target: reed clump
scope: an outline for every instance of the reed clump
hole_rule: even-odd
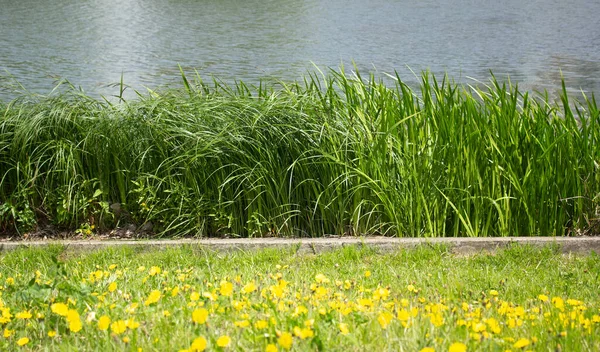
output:
[[[115,103],[93,99],[74,89],[45,97],[24,96],[0,106],[0,231],[21,233],[49,223],[58,228],[87,234],[129,224],[152,224],[157,235],[238,236],[321,236],[331,234],[370,234],[417,237],[440,236],[505,236],[560,235],[594,231],[600,205],[600,115],[594,96],[572,102],[564,89],[559,103],[544,96],[519,91],[517,86],[492,79],[485,87],[464,86],[423,73],[420,88],[412,90],[396,76],[392,87],[373,76],[362,78],[359,73],[347,74],[342,69],[323,75],[309,73],[303,81],[287,84],[249,86],[241,82],[233,85],[184,79],[184,89],[139,95],[137,100]]]

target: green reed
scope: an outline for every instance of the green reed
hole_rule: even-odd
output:
[[[23,232],[49,222],[63,230],[108,229],[122,225],[151,223],[158,235],[319,236],[330,234],[374,234],[417,237],[438,236],[500,236],[561,235],[595,231],[600,204],[600,114],[593,95],[573,102],[564,89],[558,103],[544,95],[518,91],[518,86],[497,81],[493,76],[486,87],[466,87],[424,72],[419,89],[411,89],[396,76],[391,86],[372,76],[362,78],[359,73],[346,74],[343,69],[326,74],[309,74],[300,82],[253,86],[240,82],[233,85],[184,78],[184,90],[140,94],[137,100],[115,103],[95,100],[72,88],[46,97],[23,96],[0,107],[0,232]]]

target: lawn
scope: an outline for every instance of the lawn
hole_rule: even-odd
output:
[[[297,254],[292,250],[266,250],[247,252],[214,252],[195,246],[172,249],[145,251],[123,248],[76,253],[57,246],[41,249],[22,249],[0,254],[0,326],[4,336],[0,338],[0,350],[129,350],[133,351],[228,350],[283,351],[287,350],[366,351],[503,351],[510,350],[559,351],[600,350],[600,261],[597,255],[579,256],[561,254],[558,248],[537,249],[516,245],[492,255],[457,256],[440,246],[426,246],[389,254],[351,247],[316,255]]]

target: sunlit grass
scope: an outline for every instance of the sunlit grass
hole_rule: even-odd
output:
[[[397,236],[495,236],[562,235],[588,231],[597,220],[600,203],[600,114],[593,95],[582,102],[569,101],[565,90],[557,103],[492,79],[487,88],[467,88],[423,73],[421,88],[412,90],[397,77],[395,86],[387,86],[373,78],[332,70],[325,78],[313,73],[302,82],[258,87],[184,80],[186,88],[179,91],[151,92],[134,101],[115,103],[97,101],[73,89],[48,97],[25,96],[1,105],[0,122],[0,232],[28,231],[41,222],[85,234],[128,224],[152,223],[154,232],[161,235],[320,236],[327,234],[379,234]]]
[[[557,351],[593,351],[599,349],[600,317],[600,261],[597,255],[567,256],[552,248],[540,250],[515,245],[494,255],[453,256],[443,247],[424,247],[383,255],[370,250],[351,247],[319,255],[301,255],[289,250],[267,250],[255,252],[216,253],[192,246],[160,251],[137,252],[129,248],[103,250],[91,253],[64,252],[62,248],[24,249],[0,255],[0,350],[89,350],[176,351],[205,346],[210,350],[224,350],[283,351],[325,350],[338,351],[372,350],[447,351],[464,346],[470,351]]]

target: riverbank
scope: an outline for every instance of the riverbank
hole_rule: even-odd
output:
[[[560,104],[493,80],[486,89],[466,88],[424,73],[420,90],[412,90],[398,79],[392,88],[372,78],[331,71],[327,77],[310,75],[301,83],[250,87],[241,82],[234,86],[183,79],[186,90],[148,93],[135,101],[116,103],[92,99],[73,89],[51,97],[24,96],[10,103],[1,103],[0,128],[0,232],[19,235],[48,228],[87,236],[129,226],[157,236],[319,237],[329,235],[378,235],[404,237],[557,236],[597,233],[600,202],[600,114],[593,96],[582,102],[570,101],[565,90]]]

